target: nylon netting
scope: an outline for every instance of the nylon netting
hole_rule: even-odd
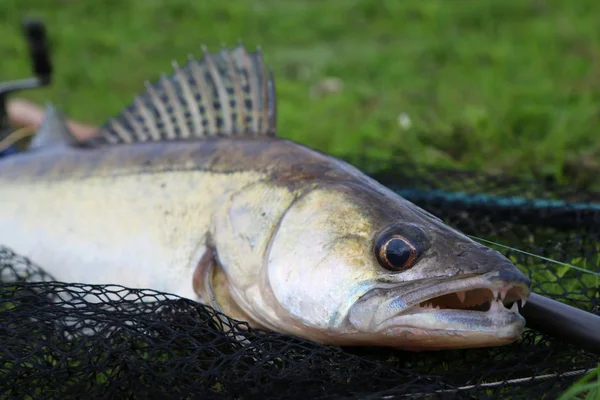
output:
[[[215,318],[216,311],[188,300],[149,290],[138,290],[115,286],[99,286],[56,282],[39,267],[4,246],[0,249],[0,398],[122,398],[157,399],[178,398],[293,399],[306,398],[319,399],[424,397],[429,398],[556,398],[588,370],[597,366],[600,358],[575,346],[528,328],[519,342],[504,347],[419,353],[379,348],[342,348],[321,345],[285,335],[257,331],[227,317]],[[570,188],[537,184],[464,172],[417,169],[413,165],[396,167],[375,177],[463,232],[594,271],[600,271],[600,237],[599,210],[578,203],[600,199],[599,195]],[[532,277],[534,292],[599,314],[600,278],[508,249],[497,247]],[[246,343],[222,331],[221,324],[242,326]],[[526,199],[567,200],[567,204],[532,201]],[[108,300],[107,294],[118,295],[119,300]]]

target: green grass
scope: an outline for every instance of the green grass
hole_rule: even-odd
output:
[[[560,182],[599,184],[600,160],[600,23],[600,2],[592,0],[565,1],[561,0],[437,0],[331,0],[327,1],[293,0],[162,1],[152,0],[3,0],[0,16],[0,80],[21,78],[30,75],[26,46],[20,32],[19,20],[26,16],[41,16],[47,23],[54,50],[55,78],[52,87],[23,93],[19,95],[39,102],[52,100],[73,118],[98,123],[119,112],[142,89],[144,80],[155,80],[161,72],[169,72],[172,58],[183,63],[188,53],[199,55],[201,43],[214,50],[221,44],[234,45],[240,38],[250,48],[260,44],[277,77],[280,135],[338,156],[355,155],[363,151],[374,157],[397,157],[418,163],[555,179]],[[334,91],[322,90],[333,77]]]
[[[600,400],[600,364],[598,368],[594,369],[581,378],[570,388],[562,394],[559,400],[569,400],[573,399],[584,400]]]
[[[597,132],[600,116],[600,2],[550,0],[410,1],[332,0],[325,2],[302,0],[207,1],[107,0],[4,0],[0,17],[2,31],[0,77],[6,79],[29,75],[26,49],[19,31],[19,19],[30,14],[46,19],[54,46],[56,78],[51,88],[23,93],[28,98],[43,101],[50,99],[75,118],[100,123],[128,104],[146,79],[155,80],[162,71],[169,71],[172,58],[183,62],[188,53],[199,55],[202,42],[214,50],[222,43],[232,45],[240,38],[251,48],[260,44],[277,77],[281,135],[337,155],[355,154],[365,147],[371,156],[394,156],[422,163],[556,179],[562,181],[596,182],[600,166],[600,143]],[[322,92],[323,80],[334,77],[344,84],[335,93]],[[410,128],[403,128],[398,121],[400,115],[409,116]]]

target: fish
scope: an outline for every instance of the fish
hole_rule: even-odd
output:
[[[27,151],[0,159],[0,243],[40,265],[56,280],[89,284],[110,284],[157,290],[201,303],[253,328],[291,335],[329,346],[383,346],[415,351],[501,346],[516,342],[527,325],[519,311],[531,293],[531,279],[499,252],[481,244],[389,189],[350,163],[280,135],[277,123],[277,96],[274,73],[265,62],[261,48],[250,51],[240,44],[212,52],[202,45],[202,57],[189,59],[152,83],[148,81],[127,107],[104,123],[93,138],[78,141],[69,130],[64,116],[49,103],[45,118]]]

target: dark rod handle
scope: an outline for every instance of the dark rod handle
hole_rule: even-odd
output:
[[[42,21],[32,19],[28,19],[23,22],[23,27],[27,40],[34,73],[41,81],[43,85],[50,83],[52,71],[52,66],[50,58],[50,51],[46,33],[46,29]]]
[[[554,336],[574,345],[596,354],[600,355],[600,316],[593,314],[531,292],[531,294],[526,304],[522,309],[521,313],[526,320],[527,327],[537,330],[550,336]]]

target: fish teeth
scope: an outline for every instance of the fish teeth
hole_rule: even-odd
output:
[[[527,299],[528,298],[523,297],[522,299],[521,297],[521,307],[524,307],[526,303]]]
[[[464,303],[466,296],[466,292],[464,291],[458,291],[460,292],[456,292],[456,294],[459,299],[461,303]]]
[[[505,308],[503,304],[501,302],[497,301],[492,301],[490,305],[490,310],[489,308],[488,312],[500,312],[504,310],[505,310]]]
[[[503,301],[505,299],[506,295],[507,292],[500,291],[499,293],[500,297],[500,301]]]
[[[494,289],[491,289],[491,290],[493,294],[493,301],[495,302],[497,300],[498,296],[498,291]]]
[[[488,312],[495,312],[499,311],[497,306],[497,302],[494,300],[490,302],[490,306]]]
[[[510,310],[510,311],[514,313],[518,313],[519,309],[518,311],[518,306],[516,300],[513,304],[513,305]]]

